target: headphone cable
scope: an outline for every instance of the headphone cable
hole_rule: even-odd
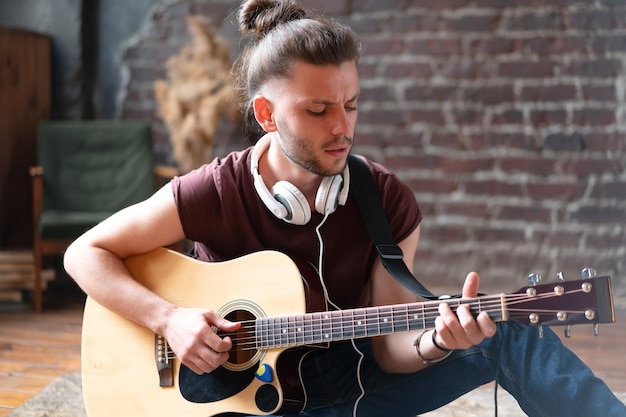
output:
[[[319,245],[318,270],[318,274],[322,287],[326,301],[334,308],[337,310],[342,310],[334,303],[333,303],[329,296],[325,281],[323,275],[323,259],[324,245],[320,230],[323,225],[326,221],[330,213],[326,213],[319,225],[315,228]],[[357,412],[358,404],[365,395],[365,391],[361,377],[361,368],[364,357],[363,352],[359,350],[355,343],[355,339],[350,339],[354,351],[359,355],[359,359],[357,363],[356,372],[357,381],[361,392],[355,401],[353,408],[353,417],[357,417]]]

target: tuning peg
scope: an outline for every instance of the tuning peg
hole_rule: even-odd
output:
[[[583,268],[581,272],[583,279],[588,279],[596,276],[596,270],[592,268]]]
[[[534,273],[530,273],[532,274],[528,275],[528,281],[531,286],[536,286],[542,279],[541,275]]]
[[[565,281],[565,277],[563,272],[558,272],[557,275],[557,279],[561,282]]]
[[[570,338],[571,336],[571,329],[570,325],[566,325],[564,329],[564,334],[565,338]]]

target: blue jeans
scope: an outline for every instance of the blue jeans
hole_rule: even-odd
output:
[[[497,379],[500,385],[513,395],[527,415],[540,417],[626,417],[626,408],[609,389],[580,359],[562,344],[559,338],[548,328],[544,329],[544,338],[540,339],[536,328],[511,322],[498,323],[498,333],[492,338],[486,339],[479,345],[464,351],[455,351],[447,360],[433,365],[423,371],[411,374],[386,374],[378,368],[371,354],[371,343],[367,340],[359,340],[356,345],[365,355],[361,365],[361,379],[366,395],[359,401],[356,416],[361,417],[410,417],[436,409],[484,384]],[[307,392],[307,406],[300,416],[331,417],[352,417],[355,402],[361,393],[355,370],[358,357],[350,343],[341,343],[327,350],[322,350],[311,355],[303,362],[303,375]]]

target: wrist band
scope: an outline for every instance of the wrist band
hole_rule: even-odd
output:
[[[447,352],[443,357],[435,359],[431,359],[425,358],[422,354],[420,350],[420,344],[422,337],[428,330],[423,330],[417,337],[414,343],[418,357],[421,359],[424,365],[428,365],[440,362],[444,360],[449,357],[452,353],[452,351],[447,351]],[[435,346],[438,348],[436,344]]]
[[[444,352],[451,352],[451,349],[446,348],[441,346],[437,343],[436,338],[437,333],[436,329],[435,329],[432,334],[431,339],[434,346],[438,349]]]

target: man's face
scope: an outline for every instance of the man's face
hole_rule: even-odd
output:
[[[339,174],[343,171],[352,145],[357,117],[357,102],[360,91],[357,71],[355,62],[347,62],[339,66],[317,66],[297,61],[292,67],[292,77],[271,83],[272,89],[268,94],[273,106],[273,114],[282,151],[292,162],[313,173],[326,176]]]

